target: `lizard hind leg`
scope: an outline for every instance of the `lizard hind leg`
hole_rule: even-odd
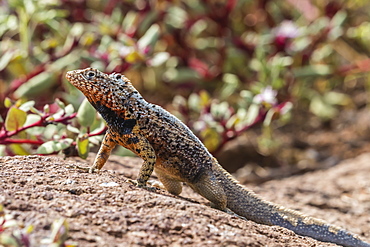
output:
[[[211,172],[207,171],[205,171],[205,173],[200,176],[196,181],[192,183],[188,183],[191,188],[202,196],[209,200],[214,208],[224,211],[226,210],[227,202],[227,198],[225,193],[222,187],[216,179],[216,178]]]
[[[179,195],[182,191],[182,186],[181,182],[177,180],[170,177],[157,169],[155,169],[155,172],[158,177],[160,181],[168,192],[175,195]]]

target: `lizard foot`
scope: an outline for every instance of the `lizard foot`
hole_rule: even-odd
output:
[[[227,208],[223,210],[220,210],[232,216],[239,218],[243,220],[247,220],[246,221],[248,220],[244,217],[237,214],[230,210],[230,209]]]
[[[76,169],[82,170],[86,172],[89,172],[89,169],[91,168],[87,167],[86,167],[78,165],[68,165],[67,168]]]
[[[166,190],[164,186],[161,182],[154,180],[148,180],[147,183],[150,187],[154,187],[158,189]]]
[[[93,166],[89,168],[88,171],[90,173],[97,173],[101,170],[94,168]]]
[[[246,218],[237,214],[231,210],[227,208],[223,209],[221,209],[218,207],[216,207],[218,206],[214,203],[212,201],[210,206],[215,209],[217,209],[226,213],[232,216],[237,217],[244,220],[248,220]]]
[[[128,179],[128,182],[140,188],[142,188],[151,192],[156,192],[156,191],[160,189],[154,185],[155,187],[148,186],[144,184],[144,185],[140,183],[136,180],[130,179]],[[150,184],[152,185],[151,181]]]
[[[68,165],[67,168],[76,169],[82,170],[86,172],[91,173],[99,172],[99,169],[98,169],[91,167],[86,167],[78,165]]]

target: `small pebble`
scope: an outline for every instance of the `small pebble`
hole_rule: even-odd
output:
[[[100,186],[105,187],[112,187],[119,186],[119,184],[115,182],[106,182],[99,184]]]

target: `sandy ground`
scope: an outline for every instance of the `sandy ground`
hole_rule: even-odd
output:
[[[307,237],[299,236],[281,227],[260,225],[250,221],[246,221],[211,208],[206,200],[185,187],[182,197],[173,196],[164,191],[150,192],[136,187],[127,182],[127,178],[136,178],[142,161],[138,158],[126,158],[111,156],[108,163],[99,174],[90,174],[70,167],[76,164],[87,166],[92,163],[93,156],[86,161],[75,158],[63,159],[57,156],[44,157],[38,156],[18,156],[14,157],[0,157],[0,204],[4,205],[6,213],[11,215],[18,221],[26,225],[32,224],[35,228],[31,235],[34,246],[39,246],[40,240],[50,235],[51,223],[57,219],[66,218],[70,227],[69,242],[74,242],[81,246],[337,246],[333,244],[323,243]],[[326,170],[317,171],[298,176],[272,181],[256,186],[247,185],[264,198],[343,227],[359,235],[370,243],[370,153],[343,162]],[[117,186],[109,186],[113,181]]]

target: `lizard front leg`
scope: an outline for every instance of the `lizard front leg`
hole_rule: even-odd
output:
[[[144,162],[140,170],[138,177],[136,181],[139,187],[145,187],[148,180],[153,172],[156,161],[156,155],[154,150],[148,140],[137,131],[134,130],[137,128],[134,128],[132,133],[124,135],[120,138],[119,143],[120,144],[122,143],[124,147],[125,147],[132,151],[136,154],[143,159]]]
[[[105,164],[113,148],[116,146],[116,142],[115,142],[113,137],[111,134],[109,128],[105,135],[97,155],[92,166],[90,167],[89,172],[91,173],[95,171],[96,170],[100,170]]]

